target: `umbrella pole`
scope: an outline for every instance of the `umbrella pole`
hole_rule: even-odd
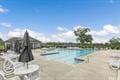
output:
[[[28,68],[28,61],[27,63],[27,70]]]

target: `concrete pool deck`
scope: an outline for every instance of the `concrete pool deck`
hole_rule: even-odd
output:
[[[41,70],[40,74],[41,76],[41,80],[113,80],[113,78],[116,78],[116,71],[109,68],[108,61],[110,57],[109,57],[111,53],[120,52],[120,49],[119,51],[115,50],[105,50],[97,51],[92,54],[90,54],[89,59],[90,60],[89,63],[85,63],[73,65],[70,65],[55,61],[51,60],[45,60],[44,57],[40,57],[39,54],[40,56],[40,52],[39,50],[35,50],[34,52],[33,50],[35,58],[34,62],[39,65],[40,65]]]
[[[116,78],[116,71],[109,68],[108,61],[110,57],[109,57],[111,53],[120,52],[120,50],[116,51],[118,50],[103,50],[97,51],[90,55],[89,58],[89,63],[85,63],[73,65],[71,65],[59,62],[52,60],[47,60],[43,58],[45,57],[40,56],[40,52],[42,51],[39,50],[33,50],[33,52],[35,60],[33,61],[34,63],[39,65],[40,67],[40,80],[116,80],[112,78]],[[12,79],[8,79],[6,80],[10,80]],[[120,74],[120,69],[119,72]]]

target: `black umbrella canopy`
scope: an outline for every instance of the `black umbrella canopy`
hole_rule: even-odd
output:
[[[14,51],[19,54],[20,52],[21,46],[18,40],[15,41]]]
[[[22,51],[19,57],[19,62],[23,62],[26,63],[33,60],[34,58],[31,50],[31,46],[28,32],[26,31],[24,35],[22,46]]]

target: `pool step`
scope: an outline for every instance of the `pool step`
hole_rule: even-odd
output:
[[[47,52],[40,54],[42,56],[55,54],[59,54],[59,52],[55,51],[57,52]]]
[[[74,60],[79,61],[84,61],[86,60],[80,57],[76,57],[75,59],[74,57]]]

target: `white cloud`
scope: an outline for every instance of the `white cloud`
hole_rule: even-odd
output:
[[[9,39],[11,37],[23,37],[24,34],[26,30],[28,31],[30,36],[44,42],[46,42],[50,41],[50,39],[46,37],[43,33],[39,33],[34,31],[32,31],[28,29],[16,29],[14,30],[9,32],[8,35]]]
[[[59,27],[61,26],[57,27],[57,30],[60,31],[67,31],[68,29],[64,27]]]
[[[76,42],[76,36],[74,34],[74,30],[78,28],[85,27],[83,26],[76,26],[78,27],[74,27],[73,30],[68,30],[68,28],[66,32],[65,30],[54,34],[51,34],[51,35],[47,37],[44,33],[37,32],[27,29],[15,29],[11,31],[9,31],[8,35],[9,39],[11,37],[23,37],[25,31],[28,30],[29,33],[31,37],[35,38],[43,42]],[[94,41],[92,42],[97,43],[103,43],[108,42],[110,38],[114,37],[115,35],[118,36],[120,35],[120,27],[115,26],[111,25],[104,25],[102,29],[102,30],[97,31],[93,30],[91,30],[90,34],[92,34],[92,35],[94,39]]]
[[[0,26],[8,28],[11,28],[12,26],[12,24],[4,22],[2,22],[1,24],[0,22]]]
[[[94,40],[93,43],[104,43],[108,42],[110,38],[108,38],[102,37],[104,38],[100,37],[94,37],[93,35]]]
[[[68,31],[61,33],[57,34],[53,34],[52,36],[52,40],[56,42],[75,42],[76,41],[75,38],[76,38],[73,31]]]
[[[110,25],[104,25],[102,30],[98,31],[93,30],[92,29],[90,33],[94,36],[105,36],[113,34],[120,34],[120,27],[115,26],[108,24]]]
[[[109,25],[104,25],[102,29],[103,30],[92,30],[88,33],[91,34],[93,37],[94,41],[92,42],[97,43],[104,43],[109,41],[109,39],[115,36],[119,36],[120,34],[120,26],[115,26],[108,24]],[[84,27],[85,29],[85,26],[76,26],[78,27],[74,27],[74,31],[75,30],[79,28],[83,28]]]
[[[8,38],[13,37],[23,37],[25,30],[24,28],[24,30],[20,29],[14,29],[13,31],[9,31],[8,34]]]
[[[99,31],[94,31],[94,30],[89,33],[92,34],[94,36],[105,36],[109,34],[107,32],[103,30]]]
[[[120,27],[118,26],[119,27],[115,26],[108,24],[109,25],[104,25],[102,30],[97,31],[93,30],[91,30],[90,35],[91,33],[94,39],[94,42],[100,43],[104,43],[109,41],[109,39],[115,36],[116,36],[120,35]]]
[[[3,13],[8,12],[8,9],[4,8],[0,5],[0,13]]]
[[[108,33],[119,34],[120,32],[120,27],[118,27],[111,25],[105,25],[103,28],[103,30],[107,32]]]
[[[71,30],[63,32],[55,34],[53,34],[48,37],[46,37],[46,35],[42,33],[37,32],[29,30],[30,29],[14,29],[13,31],[9,31],[8,36],[8,38],[13,37],[23,37],[24,34],[26,30],[28,31],[30,36],[39,40],[43,42],[75,42],[76,40],[75,41],[75,36],[73,32],[74,31],[69,31]]]

